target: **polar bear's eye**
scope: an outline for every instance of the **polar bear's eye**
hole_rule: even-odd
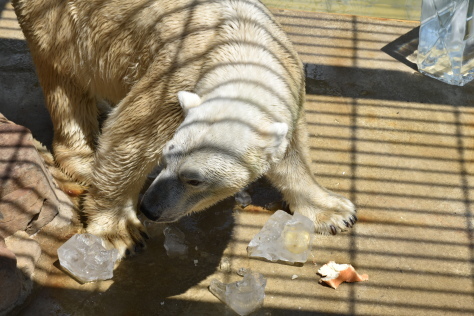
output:
[[[192,186],[198,186],[203,182],[196,180],[188,180],[186,183]]]
[[[202,175],[194,170],[185,169],[180,171],[179,176],[182,182],[188,185],[195,187],[199,186],[204,183],[204,179]]]

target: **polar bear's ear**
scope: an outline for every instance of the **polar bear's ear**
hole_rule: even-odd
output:
[[[178,92],[178,99],[181,106],[184,111],[185,115],[188,113],[189,109],[200,105],[201,103],[201,99],[197,94],[190,92],[185,91],[182,91]]]
[[[288,125],[285,123],[276,122],[278,123],[272,123],[268,131],[267,132],[270,138],[270,142],[266,150],[268,155],[271,160],[276,161],[282,158],[285,152],[288,145],[288,142],[286,137],[288,132]]]

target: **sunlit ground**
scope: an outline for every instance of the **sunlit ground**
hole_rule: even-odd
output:
[[[231,314],[207,289],[212,278],[227,282],[240,280],[235,272],[242,267],[250,268],[263,274],[268,279],[264,308],[256,315],[343,314],[376,315],[470,315],[474,313],[473,286],[474,114],[474,96],[472,83],[462,88],[450,86],[423,76],[380,49],[416,27],[418,23],[272,9],[288,33],[305,64],[307,75],[307,94],[306,111],[314,171],[322,185],[348,197],[357,205],[359,221],[352,230],[337,236],[318,236],[314,242],[311,259],[302,268],[248,259],[245,247],[267,220],[270,213],[234,212],[231,200],[205,214],[180,222],[192,250],[188,258],[181,260],[168,258],[163,247],[162,226],[150,224],[151,238],[147,251],[120,264],[112,281],[81,285],[64,274],[57,266],[56,249],[73,231],[48,227],[34,237],[43,246],[43,254],[35,274],[36,289],[20,314],[29,315],[50,313],[77,315],[133,315],[138,314],[189,315],[214,315]],[[317,268],[330,260],[352,264],[358,271],[369,275],[369,282],[342,285],[336,290],[318,285]],[[22,38],[13,12],[8,5],[0,15],[0,48],[8,41]],[[23,83],[17,80],[14,97],[0,91],[0,112],[8,111],[6,100],[20,102],[27,109],[22,92]],[[0,85],[11,84],[12,65],[7,72],[0,62]],[[230,261],[231,271],[220,270],[219,264],[224,258]],[[263,185],[252,192],[256,198],[266,195]],[[0,49],[0,60],[9,60],[10,55],[4,56]],[[18,69],[15,73],[19,76],[26,70]],[[31,68],[24,76],[34,76]],[[276,8],[279,2],[267,1]],[[300,276],[292,281],[293,274]],[[33,131],[42,129],[32,126]]]
[[[421,11],[421,0],[263,0],[262,2],[270,7],[304,11],[319,12],[354,15],[406,20],[419,20]]]

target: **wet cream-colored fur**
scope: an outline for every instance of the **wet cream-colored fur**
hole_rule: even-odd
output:
[[[281,190],[292,211],[298,211],[314,220],[317,230],[322,233],[336,233],[355,223],[355,208],[350,201],[319,186],[310,171],[303,109],[304,97],[304,76],[301,62],[285,34],[266,8],[257,0],[13,0],[13,5],[30,48],[54,127],[53,154],[56,163],[64,172],[88,187],[82,207],[87,217],[87,231],[102,236],[123,254],[144,243],[144,229],[136,215],[139,194],[147,175],[161,160],[169,177],[178,181],[179,193],[174,194],[172,186],[165,199],[172,210],[177,205],[189,205],[189,210],[181,210],[182,215],[200,210],[235,192],[264,174]],[[104,101],[112,106],[103,126],[99,129],[99,107]],[[193,195],[200,181],[206,183],[213,197],[206,196],[206,190]],[[204,164],[204,160],[214,163],[215,171],[209,171],[207,165],[198,170],[198,182],[193,167]],[[220,146],[221,153],[216,153],[199,142],[213,142]],[[147,193],[151,214],[154,205],[162,200],[153,197],[153,190]],[[191,196],[202,196],[201,200],[183,204],[179,199],[190,200]],[[227,179],[217,184],[208,182],[217,177]],[[196,158],[195,164],[186,160],[191,156]]]

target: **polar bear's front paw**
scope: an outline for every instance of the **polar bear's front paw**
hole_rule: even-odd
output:
[[[146,245],[146,239],[149,239],[148,235],[145,228],[139,220],[135,216],[128,218],[112,218],[103,213],[88,219],[86,230],[87,232],[101,237],[104,241],[107,248],[116,248],[119,252],[119,259],[132,255],[144,249]]]
[[[356,209],[353,203],[347,199],[337,194],[328,191],[326,194],[318,196],[318,197],[312,200],[311,206],[307,206],[302,208],[297,206],[294,210],[308,217],[314,221],[316,232],[322,234],[330,234],[334,235],[353,226],[357,220]]]

